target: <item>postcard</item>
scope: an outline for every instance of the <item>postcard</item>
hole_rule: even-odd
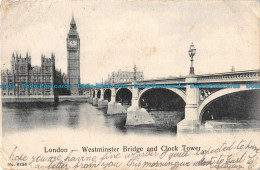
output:
[[[34,170],[51,169],[55,170],[114,169],[173,169],[260,169],[260,162],[260,39],[259,0],[246,1],[220,0],[216,1],[200,0],[144,0],[140,1],[110,0],[52,0],[0,0],[0,57],[1,81],[0,85],[1,101],[1,169],[15,169]]]

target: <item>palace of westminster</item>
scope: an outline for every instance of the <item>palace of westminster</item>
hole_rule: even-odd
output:
[[[1,73],[1,85],[15,85],[15,88],[2,88],[2,96],[34,96],[39,95],[43,96],[54,95],[71,95],[75,96],[83,94],[85,90],[78,88],[78,84],[80,84],[80,39],[78,34],[77,29],[76,23],[72,15],[72,19],[70,23],[70,29],[67,36],[67,63],[68,73],[67,75],[63,73],[55,68],[55,56],[53,52],[50,58],[45,57],[45,55],[41,54],[41,66],[31,66],[31,56],[27,53],[25,57],[17,54],[12,53],[11,65],[11,69],[3,70]],[[129,71],[124,71],[118,70],[117,72],[113,72],[113,77],[109,75],[109,79],[104,82],[107,83],[112,83],[132,81],[134,78],[134,73]],[[23,88],[21,84],[32,85],[37,85],[38,87],[42,84],[47,85],[70,85],[70,88]],[[141,72],[136,72],[136,80],[142,80],[144,79],[142,70]]]
[[[58,71],[55,67],[55,55],[52,53],[50,58],[45,57],[45,55],[41,55],[41,66],[31,66],[31,56],[27,53],[25,57],[17,54],[12,53],[11,65],[11,69],[3,70],[1,73],[1,85],[15,85],[15,88],[2,88],[2,96],[19,96],[42,95],[81,95],[82,91],[79,90],[77,86],[80,82],[80,39],[77,31],[77,27],[73,16],[70,24],[70,28],[69,32],[67,36],[67,49],[68,59],[67,57],[68,65],[68,73],[67,75],[61,72],[61,70]],[[40,84],[49,85],[55,84],[58,85],[64,85],[69,84],[71,88],[66,89],[64,88],[22,88],[22,84],[31,85],[31,84],[39,86]]]

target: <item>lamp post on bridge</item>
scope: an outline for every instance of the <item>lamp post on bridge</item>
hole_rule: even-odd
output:
[[[137,68],[135,64],[134,67],[134,81],[135,83],[137,78],[136,77],[136,68]]]
[[[195,76],[194,75],[193,58],[196,52],[195,46],[192,43],[188,52],[191,59],[191,64],[189,76],[186,76],[185,80],[186,86],[186,99],[185,104],[186,102],[185,109],[185,117],[182,121],[178,123],[177,128],[178,132],[177,133],[181,132],[185,132],[186,133],[190,131],[191,132],[195,132],[199,131],[200,127],[198,110],[200,98],[200,93],[199,88],[190,88],[192,87],[188,84],[194,84],[198,83],[197,77]]]
[[[190,46],[190,48],[188,52],[191,59],[191,63],[190,72],[189,74],[193,74],[191,75],[195,74],[194,71],[193,62],[193,58],[196,53],[196,49],[194,45],[193,46],[193,42]]]
[[[114,72],[112,72],[112,84],[114,84]]]
[[[104,99],[104,89],[102,87],[100,90],[100,97],[101,103]],[[102,76],[102,85],[104,85],[103,78]]]
[[[131,107],[135,107],[133,108],[137,109],[139,108],[138,103],[138,88],[132,88],[132,94]],[[133,79],[132,85],[134,85],[136,83],[137,79],[137,74],[136,76],[137,72],[137,68],[135,63],[133,70],[134,72],[133,71],[134,76],[133,74],[134,81]]]

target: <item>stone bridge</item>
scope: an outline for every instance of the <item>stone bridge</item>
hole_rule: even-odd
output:
[[[260,70],[251,70],[249,71],[243,71],[220,73],[216,74],[196,75],[192,74],[187,76],[174,78],[158,79],[121,83],[116,85],[126,85],[128,88],[99,88],[99,87],[89,90],[89,102],[100,109],[107,108],[107,114],[109,115],[126,113],[127,115],[126,126],[131,126],[153,124],[158,123],[172,123],[176,125],[178,132],[184,131],[188,132],[191,131],[193,132],[199,130],[201,126],[204,114],[213,117],[217,115],[210,114],[211,110],[207,110],[207,107],[213,102],[221,99],[226,96],[240,92],[249,91],[253,91],[259,93],[260,86],[259,81]],[[249,88],[247,84],[256,85]],[[155,109],[157,113],[162,113],[160,117],[154,111]],[[135,84],[142,85],[137,88],[136,89]]]

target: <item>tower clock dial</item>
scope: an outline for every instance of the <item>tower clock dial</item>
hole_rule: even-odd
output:
[[[75,40],[69,40],[69,47],[74,48],[78,47],[77,46],[77,41]]]

